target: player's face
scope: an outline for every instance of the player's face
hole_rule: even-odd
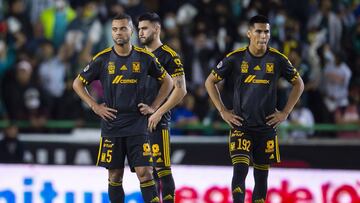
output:
[[[122,46],[128,43],[129,43],[132,32],[132,27],[131,22],[130,22],[126,19],[122,19],[120,20],[113,20],[112,23],[112,37],[115,44]]]
[[[248,36],[250,40],[250,46],[251,46],[258,50],[266,50],[270,37],[270,25],[267,23],[255,23],[254,26],[251,26],[248,32]]]
[[[151,23],[150,21],[146,20],[142,21],[140,21],[138,26],[139,32],[139,39],[141,44],[146,46],[153,42],[156,36],[156,27],[155,23]]]

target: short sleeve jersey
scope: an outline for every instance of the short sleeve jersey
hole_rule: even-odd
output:
[[[169,74],[171,77],[175,77],[184,75],[184,72],[183,65],[179,56],[175,51],[168,46],[167,45],[163,45],[158,48],[152,52],[158,59],[160,63]],[[152,78],[148,77],[147,83],[146,88],[147,86],[147,91],[146,95],[147,104],[151,104],[153,102],[157,95],[160,88],[160,84],[155,80]],[[160,124],[166,126],[169,124],[171,118],[171,114],[172,113],[169,112],[165,113],[160,122]]]
[[[212,73],[219,81],[225,79],[225,91],[232,92],[231,96],[233,109],[236,115],[240,116],[244,119],[242,129],[245,130],[264,134],[276,131],[271,127],[266,124],[266,117],[275,112],[277,96],[277,84],[279,77],[283,77],[291,83],[299,77],[299,74],[287,58],[287,57],[274,48],[269,47],[264,55],[260,57],[253,56],[246,47],[235,50],[228,54],[216,67],[212,69]]]
[[[101,120],[101,126],[102,136],[107,137],[122,137],[143,134],[147,132],[147,118],[141,114],[137,106],[140,102],[144,102],[145,96],[145,85],[148,75],[158,80],[162,80],[165,76],[166,72],[157,61],[153,54],[139,47],[133,46],[131,53],[127,56],[121,56],[116,53],[113,47],[106,49],[94,56],[92,60],[77,77],[86,85],[95,80],[100,80],[103,90],[105,104],[109,107],[117,110],[116,119],[109,121]]]

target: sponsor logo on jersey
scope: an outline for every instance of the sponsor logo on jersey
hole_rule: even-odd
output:
[[[112,84],[136,84],[138,81],[138,79],[127,79],[123,78],[123,75],[118,75],[113,79]]]
[[[248,69],[249,65],[248,67],[248,62],[244,61],[242,61],[241,68],[241,73],[248,73]]]
[[[266,73],[272,73],[273,75],[274,71],[274,64],[272,63],[266,63]]]
[[[256,79],[256,75],[248,75],[244,81],[244,83],[248,83],[261,84],[269,84],[270,82],[270,80],[262,79]]]
[[[132,62],[132,72],[135,73],[140,73],[141,71],[140,62]]]
[[[107,70],[108,68],[108,74],[115,74],[115,63],[113,62],[109,62],[108,65]]]

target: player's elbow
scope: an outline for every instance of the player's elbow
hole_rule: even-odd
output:
[[[296,81],[295,79],[295,83],[294,86],[301,94],[304,90],[304,83],[301,77],[299,77],[299,79],[298,77]]]
[[[178,95],[180,95],[182,99],[187,93],[185,82],[181,85],[175,84],[174,85],[174,91],[176,91]]]
[[[182,97],[184,97],[187,93],[186,87],[182,87],[181,89]]]
[[[72,87],[75,92],[77,92],[77,90],[81,88],[82,84],[82,82],[78,79],[80,78],[75,78],[73,82]]]
[[[209,76],[206,80],[205,83],[205,87],[208,91],[212,86],[215,86],[215,83],[210,74]]]
[[[167,73],[166,75],[162,81],[161,80],[161,85],[167,87],[165,88],[169,90],[169,93],[173,87],[173,82],[171,78]]]
[[[176,90],[176,95],[178,95],[178,98],[183,99],[187,93],[186,87],[176,87],[176,85],[173,91],[175,92]]]

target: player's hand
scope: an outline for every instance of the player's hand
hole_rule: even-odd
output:
[[[224,110],[220,112],[220,114],[223,119],[226,123],[228,123],[231,128],[234,128],[234,125],[239,126],[243,125],[242,124],[243,118],[240,118],[242,117],[236,115],[232,112],[228,110]]]
[[[267,125],[272,126],[274,127],[272,128],[276,128],[279,124],[287,119],[288,115],[288,113],[276,110],[274,113],[266,117],[267,121]]]
[[[162,117],[162,115],[160,113],[156,112],[154,113],[149,117],[148,122],[148,130],[151,132],[153,132],[156,128],[157,125],[160,121]]]
[[[141,113],[142,114],[144,115],[153,114],[155,111],[153,108],[148,105],[143,103],[139,103],[138,106]]]
[[[112,120],[116,118],[116,115],[113,113],[117,113],[117,110],[112,108],[107,107],[105,103],[101,103],[103,104],[95,104],[92,108],[93,111],[103,119],[107,121],[108,119],[111,120]]]

